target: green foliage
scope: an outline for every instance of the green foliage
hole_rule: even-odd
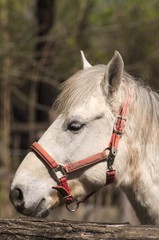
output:
[[[54,59],[53,75],[59,80],[61,72],[73,72],[74,66],[80,68],[80,61],[79,50],[82,48],[90,58],[91,62],[97,63],[100,62],[106,63],[113,53],[117,48],[122,54],[130,70],[139,74],[150,75],[154,73],[150,70],[152,62],[154,66],[158,56],[157,52],[158,46],[158,32],[159,18],[158,20],[159,5],[158,0],[154,0],[150,1],[146,0],[101,0],[97,1],[91,0],[64,0],[62,1],[56,1],[55,17],[55,21],[53,29],[50,34],[50,38],[55,42],[55,47],[52,56]],[[9,17],[9,29],[10,39],[9,54],[13,55],[14,60],[13,64],[18,71],[25,70],[25,76],[29,77],[27,71],[27,65],[33,58],[35,46],[37,39],[35,38],[36,24],[33,8],[32,1],[25,0],[21,1],[13,1],[1,0],[0,3],[2,17],[4,7],[7,6]],[[5,43],[2,43],[2,37],[0,37],[1,47],[5,49]],[[143,65],[146,64],[146,73]],[[60,82],[64,80],[62,76]],[[152,83],[155,85],[156,80]]]

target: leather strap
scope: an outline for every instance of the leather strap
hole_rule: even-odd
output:
[[[69,173],[79,170],[79,169],[87,167],[98,163],[106,160],[107,158],[107,156],[106,151],[102,151],[104,152],[100,152],[87,158],[74,162],[65,166],[65,169],[67,173]]]
[[[59,184],[58,186],[54,186],[51,188],[55,189],[60,192],[63,197],[63,200],[67,203],[65,204],[69,204],[73,202],[74,200],[71,194],[70,189],[67,182],[67,178],[65,177],[63,177],[59,179]]]
[[[119,142],[124,132],[125,125],[129,102],[130,96],[128,89],[126,87],[127,93],[127,98],[125,104],[126,105],[120,106],[118,114],[116,121],[115,125],[114,123],[113,133],[112,133],[110,141],[107,149],[109,150],[109,153],[107,161],[107,167],[110,171],[114,168],[112,167],[114,162],[114,161],[117,154]]]
[[[52,169],[54,169],[58,167],[58,165],[56,161],[43,149],[45,148],[42,148],[38,142],[34,142],[31,146],[31,148],[35,153],[36,151],[36,153],[40,158],[44,160],[44,162],[46,162],[48,166]]]

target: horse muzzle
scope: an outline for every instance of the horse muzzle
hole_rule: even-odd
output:
[[[27,216],[42,218],[47,217],[49,214],[50,205],[46,199],[44,198],[40,199],[38,202],[34,203],[31,205],[27,206],[27,202],[25,202],[24,198],[24,194],[20,187],[14,187],[16,188],[11,188],[10,193],[10,199],[16,210],[20,213]]]

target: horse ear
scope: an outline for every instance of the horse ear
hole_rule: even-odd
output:
[[[104,79],[104,86],[107,87],[107,92],[112,93],[118,90],[119,87],[123,76],[124,68],[124,63],[122,58],[119,52],[117,51],[116,50],[113,57],[110,61],[107,66],[107,70]]]
[[[80,53],[81,52],[82,61],[83,65],[83,69],[86,69],[92,67],[92,66],[87,60],[85,56],[83,51],[81,49]]]

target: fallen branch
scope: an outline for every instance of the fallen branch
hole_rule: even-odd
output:
[[[127,240],[133,239],[138,240],[155,239],[159,239],[159,229],[155,226],[132,226],[128,224],[118,224],[96,223],[89,223],[68,221],[64,220],[60,221],[50,221],[38,219],[30,218],[17,218],[15,219],[0,219],[0,239],[3,240],[47,240],[58,239],[81,240],[86,239],[84,240],[109,239],[122,239]]]

